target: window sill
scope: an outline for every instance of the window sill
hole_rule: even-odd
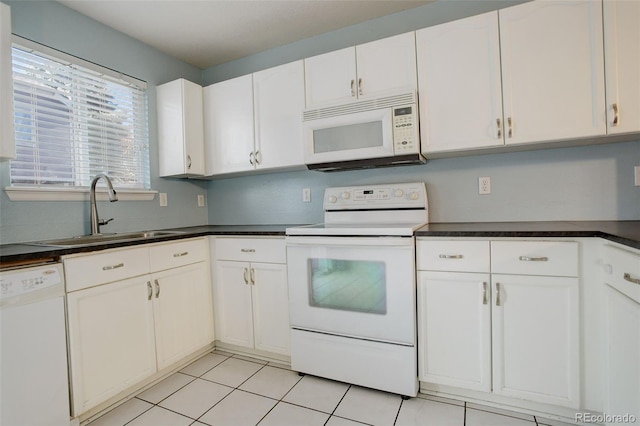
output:
[[[53,188],[31,187],[6,187],[5,191],[8,197],[12,201],[87,201],[90,197],[90,191],[86,188]],[[157,192],[152,190],[120,189],[116,189],[118,199],[124,201],[149,201],[154,199]],[[97,200],[108,200],[107,190],[100,188],[96,189],[96,196]]]

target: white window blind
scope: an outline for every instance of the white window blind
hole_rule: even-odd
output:
[[[102,73],[28,48],[14,45],[12,52],[13,56],[14,102],[15,113],[16,159],[11,162],[11,186],[68,187],[88,187],[96,174],[105,173],[110,177],[114,185],[119,188],[150,189],[148,128],[146,84],[137,84]]]

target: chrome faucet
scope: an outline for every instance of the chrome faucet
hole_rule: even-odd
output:
[[[109,201],[114,202],[118,200],[117,194],[113,187],[112,183],[108,176],[104,174],[97,174],[92,181],[90,191],[90,202],[91,234],[93,235],[100,234],[100,226],[108,224],[113,218],[106,220],[99,220],[96,202],[96,193],[95,195],[97,181],[102,178],[107,182]]]

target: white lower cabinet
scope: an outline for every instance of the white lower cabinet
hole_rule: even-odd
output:
[[[70,369],[72,389],[73,416],[77,417],[135,387],[158,372],[182,360],[213,342],[213,315],[207,244],[204,238],[126,249],[111,250],[95,254],[71,256],[64,259],[67,288]],[[128,278],[127,273],[137,274],[145,273]]]
[[[284,239],[224,238],[215,238],[215,255],[216,259],[214,268],[215,278],[214,282],[216,307],[216,337],[222,343],[281,355],[289,356],[289,320],[286,257]]]
[[[577,243],[549,241],[454,241],[417,239],[418,289],[419,377],[424,390],[442,391],[443,386],[455,393],[455,388],[483,392],[518,400],[577,408],[580,403],[579,303],[577,270],[578,260]],[[553,271],[559,276],[549,276]]]
[[[630,251],[611,246],[605,246],[604,251],[605,268],[604,279],[604,293],[606,365],[605,413],[611,416],[633,416],[640,422],[640,251]],[[613,424],[625,422],[623,417],[620,422],[611,417],[606,424]]]
[[[67,299],[70,367],[73,408],[73,415],[77,416],[116,395],[123,390],[148,377],[156,372],[156,357],[153,306],[148,297],[150,276],[149,275],[85,289],[68,294]]]

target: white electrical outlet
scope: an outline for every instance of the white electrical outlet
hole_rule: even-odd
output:
[[[198,194],[197,197],[197,203],[198,207],[204,207],[205,205],[205,196],[202,194]]]
[[[636,166],[634,167],[635,181],[635,186],[640,186],[640,166]]]
[[[303,188],[303,202],[307,203],[310,202],[311,202],[311,192],[310,188]]]
[[[161,207],[164,207],[168,205],[167,197],[167,193],[159,193],[159,203]]]
[[[479,177],[478,180],[478,192],[480,195],[484,195],[491,194],[491,181],[490,177]]]

